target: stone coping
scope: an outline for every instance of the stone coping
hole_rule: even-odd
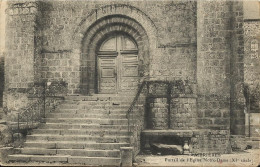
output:
[[[187,137],[192,137],[194,135],[203,134],[207,134],[213,130],[214,131],[213,129],[198,129],[182,130],[176,130],[172,129],[160,130],[150,129],[146,129],[148,130],[143,130],[142,133],[143,135],[148,136],[170,136]],[[219,133],[222,134],[227,134],[222,131],[228,131],[226,130],[217,130],[222,132]]]
[[[195,131],[197,132],[201,130],[178,130],[168,129],[166,130],[146,130],[142,131],[143,134],[147,136],[172,136],[187,137],[192,137]]]

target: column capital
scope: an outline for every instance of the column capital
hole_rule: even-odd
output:
[[[8,4],[8,8],[6,10],[6,14],[9,15],[23,15],[36,14],[38,11],[40,7],[40,1],[38,0],[32,0],[28,1],[19,3],[9,2]]]

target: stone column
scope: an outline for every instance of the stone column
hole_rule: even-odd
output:
[[[38,21],[37,17],[39,16],[39,2],[35,1],[22,1],[18,3],[17,1],[9,1],[8,4],[8,8],[6,11],[6,42],[5,71],[5,82],[6,106],[8,109],[15,110],[25,105],[26,105],[26,94],[36,79],[37,73],[37,61],[39,61],[39,47],[38,28]]]
[[[198,116],[202,118],[198,122],[205,127],[225,129],[231,129],[232,134],[243,134],[244,128],[243,110],[244,109],[243,84],[243,41],[242,18],[243,14],[242,7],[242,1],[240,2],[224,0],[210,1],[205,1],[199,0],[197,7],[197,65],[198,97]]]

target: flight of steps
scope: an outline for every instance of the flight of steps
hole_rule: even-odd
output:
[[[128,126],[126,117],[126,113],[134,97],[130,95],[114,95],[104,95],[82,96],[67,96],[62,104],[53,112],[46,115],[46,123],[40,125],[39,129],[34,129],[31,134],[26,136],[26,141],[23,147],[16,150],[20,153],[18,154],[9,155],[9,162],[35,162],[79,164],[96,165],[119,165],[121,161],[120,156],[120,147],[129,147],[130,138],[128,134]]]

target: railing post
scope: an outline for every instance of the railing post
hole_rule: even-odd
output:
[[[251,130],[250,125],[250,95],[249,88],[247,89],[248,93],[247,92],[248,96],[248,136],[250,139],[251,134],[250,136],[251,131],[250,133]]]
[[[128,132],[130,136],[130,124],[129,113],[127,114],[128,124]]]
[[[43,113],[44,111],[43,115],[44,114],[43,118],[45,118],[46,114],[45,116],[46,112],[46,103],[45,105],[46,101],[46,82],[43,82]]]
[[[18,138],[20,142],[20,124],[19,126],[20,122],[20,113],[18,113],[18,128],[17,126],[18,130],[17,128],[18,134]]]
[[[27,130],[29,126],[29,117],[27,113],[27,120],[26,118],[27,124]]]
[[[33,114],[34,110],[33,112],[33,105],[32,107],[32,113],[31,111],[32,115],[31,117],[32,125],[32,129],[33,127],[33,118],[34,118]]]

